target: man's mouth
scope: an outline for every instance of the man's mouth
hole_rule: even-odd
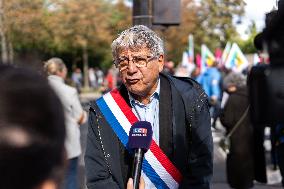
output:
[[[134,84],[138,82],[140,80],[138,79],[127,79],[127,83],[132,84]]]

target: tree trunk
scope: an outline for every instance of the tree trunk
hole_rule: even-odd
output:
[[[8,41],[9,53],[9,63],[12,64],[14,63],[14,52],[13,45],[11,41],[11,40]]]
[[[0,30],[1,46],[1,60],[3,64],[7,64],[8,62],[8,55],[7,42],[5,33],[4,22],[4,7],[3,2],[4,4],[3,0],[0,0]]]
[[[84,83],[84,87],[87,91],[89,89],[89,85],[88,70],[88,53],[87,46],[86,44],[83,48],[83,71]]]

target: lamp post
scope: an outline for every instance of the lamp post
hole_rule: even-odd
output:
[[[152,22],[151,5],[152,4],[151,0],[133,0],[133,25],[144,25],[150,28],[152,27]]]

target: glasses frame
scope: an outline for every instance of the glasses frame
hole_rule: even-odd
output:
[[[129,67],[130,61],[134,64],[135,64],[136,67],[139,68],[147,67],[149,62],[153,61],[154,59],[158,58],[158,55],[154,55],[156,56],[147,56],[145,60],[145,65],[140,65],[136,63],[139,61],[133,61],[138,57],[133,57],[132,59],[126,58],[122,60],[119,60],[122,61],[126,61],[128,62],[127,66],[126,66],[122,68],[120,67],[120,63],[118,63],[119,61],[116,61],[114,62],[115,66],[120,70],[118,71],[123,71],[128,69]],[[142,58],[141,56],[140,58]]]

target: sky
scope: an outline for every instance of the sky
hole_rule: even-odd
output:
[[[245,11],[245,15],[242,17],[241,22],[237,27],[238,32],[240,33],[243,39],[246,39],[247,37],[245,30],[246,31],[252,20],[255,21],[258,31],[261,31],[264,27],[265,26],[264,22],[265,18],[265,14],[271,11],[276,5],[277,0],[244,0],[246,3]]]

